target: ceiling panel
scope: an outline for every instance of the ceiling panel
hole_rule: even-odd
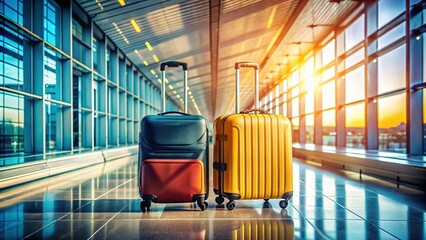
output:
[[[235,89],[235,72],[233,68],[235,61],[251,61],[261,63],[260,80],[261,92],[265,92],[272,85],[279,80],[279,75],[289,71],[285,70],[299,60],[299,56],[311,51],[318,40],[324,37],[343,15],[347,14],[355,8],[358,2],[348,0],[336,4],[326,0],[202,0],[195,1],[187,0],[161,0],[153,1],[125,0],[126,5],[121,7],[116,0],[78,0],[79,4],[96,23],[136,66],[155,84],[159,86],[159,64],[152,55],[156,54],[159,61],[176,60],[187,62],[189,67],[188,75],[189,87],[203,115],[212,121],[219,115],[234,112]],[[242,70],[240,107],[247,108],[253,101],[253,70]],[[182,72],[169,69],[167,78],[174,89],[167,87],[169,96],[180,104],[180,100],[176,98],[176,94],[183,95]],[[137,33],[130,24],[131,19],[135,19],[142,31]],[[192,112],[197,111],[190,101],[189,108]],[[152,44],[153,50],[147,49],[146,42]],[[317,27],[308,27],[314,23]],[[122,34],[128,40],[123,39]],[[217,61],[217,65],[211,61]]]

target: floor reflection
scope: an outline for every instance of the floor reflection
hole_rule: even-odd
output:
[[[9,189],[0,191],[0,239],[20,239],[24,238],[41,239],[86,239],[90,238],[131,239],[426,239],[426,206],[424,193],[407,189],[400,189],[373,184],[346,178],[340,174],[327,171],[295,161],[294,168],[294,195],[288,207],[284,210],[279,207],[279,199],[272,199],[265,205],[263,200],[237,200],[237,207],[232,211],[216,206],[213,193],[210,193],[209,208],[203,212],[189,203],[179,204],[153,204],[151,212],[141,214],[139,205],[140,199],[137,188],[137,165],[134,159],[120,160]]]

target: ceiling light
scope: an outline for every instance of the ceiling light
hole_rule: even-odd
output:
[[[125,0],[117,0],[120,5],[121,6],[125,6],[126,4]]]
[[[176,95],[178,96],[176,97],[180,99],[180,95]]]
[[[155,71],[152,69],[150,72],[154,75],[156,75]]]
[[[193,93],[190,91],[188,91],[188,95],[191,95]]]
[[[177,92],[175,91],[172,92],[176,95]]]
[[[168,79],[166,78],[165,77],[165,82],[168,83],[169,83]]]
[[[159,60],[157,56],[155,55],[157,54],[153,54],[154,61],[155,60],[158,64]]]
[[[136,32],[141,32],[141,30],[139,26],[133,18],[132,20],[130,20],[131,25],[133,26]]]
[[[113,24],[117,31],[121,36],[128,45],[129,43],[129,42],[127,38],[126,38],[124,34],[115,22],[111,23]]]
[[[173,87],[172,84],[171,86],[170,84],[169,87],[172,91]]]
[[[160,79],[157,80],[159,81],[157,82],[162,83],[162,80]]]
[[[149,65],[147,61],[145,59],[143,62],[145,66],[148,66]]]
[[[145,44],[149,51],[152,51],[153,49],[149,42],[145,42]]]
[[[103,5],[98,1],[100,0],[96,0],[96,2],[102,11],[104,10],[104,9]]]

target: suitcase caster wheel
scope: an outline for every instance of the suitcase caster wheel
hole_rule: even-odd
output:
[[[140,204],[140,208],[143,213],[144,213],[151,210],[151,202],[149,201],[141,201]]]
[[[226,206],[228,210],[233,210],[234,209],[236,205],[234,201],[231,201],[227,203]]]
[[[216,203],[220,205],[224,202],[225,199],[223,197],[219,196],[218,195],[215,199]]]
[[[203,202],[203,203],[199,201],[197,201],[197,204],[198,206],[201,210],[202,211],[206,210],[208,207],[208,203],[207,202]]]
[[[288,201],[286,198],[285,200],[281,200],[279,203],[279,206],[284,209],[288,206]]]

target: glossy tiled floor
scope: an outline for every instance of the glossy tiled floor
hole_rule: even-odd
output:
[[[232,211],[222,208],[216,208],[213,193],[208,200],[209,208],[203,212],[191,204],[153,204],[151,212],[141,213],[139,207],[140,200],[137,189],[136,157],[119,160],[58,176],[0,192],[0,239],[106,239],[250,239],[426,239],[426,202],[424,193],[413,190],[378,184],[377,180],[363,177],[362,182],[356,173],[335,173],[294,161],[294,196],[286,210],[282,210],[278,205],[279,200],[271,200],[270,205],[263,206],[263,200],[245,200],[237,201],[237,207]]]

